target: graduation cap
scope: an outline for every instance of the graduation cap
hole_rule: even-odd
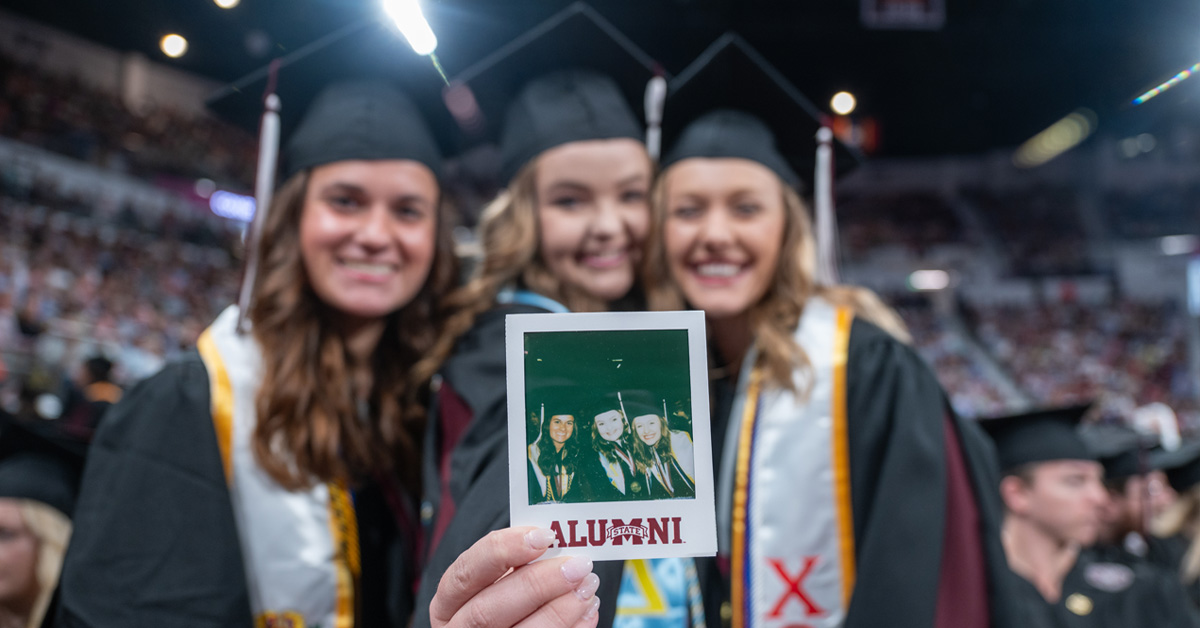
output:
[[[244,331],[258,264],[258,242],[275,185],[276,163],[282,137],[283,180],[307,168],[349,159],[411,159],[427,166],[440,178],[443,152],[453,149],[455,126],[442,100],[443,83],[431,61],[416,54],[390,26],[379,20],[365,20],[345,27],[291,53],[215,92],[206,102],[210,110],[227,121],[260,133],[259,161],[255,187],[256,213],[248,241],[247,265],[238,299],[241,315],[238,327]]]
[[[825,283],[836,283],[836,231],[832,210],[832,181],[834,174],[845,175],[863,161],[860,153],[834,138],[821,113],[790,81],[739,35],[728,32],[717,39],[671,83],[664,114],[663,133],[667,156],[662,161],[663,170],[687,158],[743,158],[762,164],[799,192],[806,189],[805,182],[813,183],[820,279]]]
[[[637,417],[647,415],[653,415],[666,418],[665,400],[661,397],[656,396],[647,391],[632,390],[630,391],[622,391],[621,396],[624,410],[630,422]]]
[[[1029,463],[1057,460],[1095,460],[1096,456],[1090,451],[1078,429],[1079,422],[1091,406],[1088,404],[1058,408],[1042,409],[1021,414],[980,420],[979,424],[991,437],[997,449],[1001,470],[1007,472]]]
[[[662,72],[657,63],[584,2],[576,2],[457,75],[453,81],[457,89],[468,89],[479,109],[481,133],[500,143],[501,179],[507,183],[529,161],[547,149],[574,141],[625,138],[643,140],[645,131],[628,103],[642,101],[650,80]],[[654,119],[660,108],[650,107]]]
[[[1100,425],[1088,425],[1080,428],[1080,434],[1093,458],[1097,460],[1104,466],[1106,479],[1118,480],[1144,474],[1150,470],[1148,455],[1156,440],[1153,436],[1143,434],[1126,426],[1104,424]]]
[[[58,510],[68,517],[72,515],[79,488],[86,451],[86,445],[55,434],[49,429],[39,429],[39,424],[26,425],[9,418],[0,421],[0,497],[32,500],[43,503]]]
[[[1169,483],[1174,490],[1180,493],[1187,491],[1200,483],[1200,441],[1191,441],[1184,444],[1174,451],[1158,451],[1151,453],[1150,464],[1153,468],[1165,471]]]

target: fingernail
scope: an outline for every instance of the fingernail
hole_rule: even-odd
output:
[[[600,597],[593,597],[590,604],[589,609],[584,613],[583,619],[588,620],[593,618],[597,615],[600,604]]]
[[[594,573],[588,573],[584,578],[579,587],[574,591],[581,601],[586,601],[592,598],[599,587],[600,581],[599,577]]]
[[[549,529],[537,528],[528,532],[525,536],[526,541],[531,548],[537,550],[544,550],[553,545],[556,539],[555,533]]]
[[[591,560],[585,557],[573,557],[563,563],[561,568],[563,575],[569,583],[577,583],[583,580],[592,570],[593,565]]]

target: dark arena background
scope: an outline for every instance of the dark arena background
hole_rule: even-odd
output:
[[[734,29],[778,68],[864,157],[863,164],[835,184],[841,279],[872,288],[898,309],[960,414],[970,417],[996,415],[1029,407],[1099,400],[1090,420],[1193,435],[1200,425],[1200,82],[1188,79],[1200,57],[1200,5],[1182,0],[861,0],[828,2],[745,0],[597,0],[593,6],[674,75],[722,33]],[[379,3],[367,0],[109,0],[6,0],[0,3],[0,350],[0,405],[24,418],[70,418],[84,363],[99,355],[112,362],[111,379],[126,389],[196,342],[197,336],[236,295],[243,255],[241,234],[251,214],[256,138],[205,113],[204,98],[219,87],[342,27],[380,16]],[[437,62],[450,77],[568,4],[557,0],[426,0],[423,8],[438,39]],[[459,211],[458,244],[464,259],[477,253],[472,229],[481,208],[497,192],[495,147],[482,140],[456,147],[448,186]]]

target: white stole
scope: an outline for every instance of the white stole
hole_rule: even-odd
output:
[[[262,378],[262,361],[259,347],[251,334],[239,335],[235,331],[238,314],[237,306],[230,306],[201,336],[197,344],[210,378],[214,422],[238,528],[255,626],[313,626],[347,628],[354,625],[354,580],[358,570],[357,530],[353,508],[343,486],[318,483],[308,490],[290,491],[277,484],[255,461],[251,444],[256,421],[255,400]]]
[[[854,553],[845,410],[845,369],[851,314],[815,297],[807,303],[795,336],[811,362],[810,379],[798,370],[793,380],[798,391],[809,390],[809,397],[802,401],[791,391],[761,386],[761,376],[753,368],[757,355],[747,355],[732,410],[721,472],[719,514],[722,553],[731,557],[733,628],[804,626],[815,628],[833,628],[843,623],[854,581]]]

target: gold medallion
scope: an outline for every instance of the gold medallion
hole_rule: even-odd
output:
[[[1091,613],[1093,609],[1093,601],[1088,597],[1079,593],[1073,593],[1065,601],[1066,608],[1075,614],[1081,616],[1085,616]]]

